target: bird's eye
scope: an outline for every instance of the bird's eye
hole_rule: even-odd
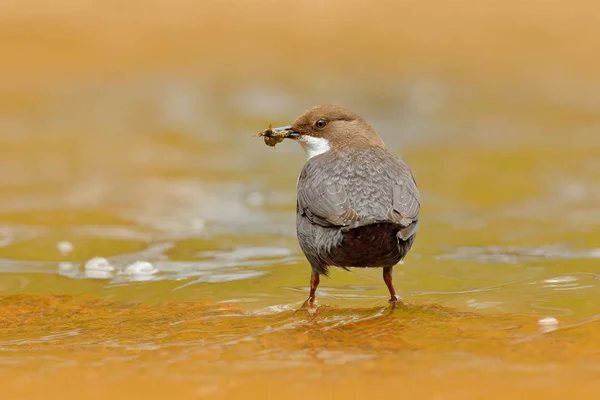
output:
[[[322,119],[321,119],[317,121],[316,120],[315,126],[318,128],[323,128],[327,125],[327,121]]]

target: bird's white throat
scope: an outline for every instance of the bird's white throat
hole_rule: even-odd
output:
[[[308,135],[302,135],[297,139],[305,151],[309,159],[318,155],[328,152],[330,149],[329,140],[324,138],[313,137]]]

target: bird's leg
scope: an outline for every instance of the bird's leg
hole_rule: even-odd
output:
[[[390,293],[390,297],[389,302],[392,303],[401,303],[401,299],[400,298],[396,293],[395,289],[393,286],[392,279],[392,275],[393,267],[384,267],[383,270],[383,279]]]
[[[310,286],[310,292],[309,297],[307,301],[310,306],[314,304],[316,296],[316,290],[320,282],[320,274],[317,272],[313,270],[311,273]]]
[[[315,312],[316,310],[315,300],[316,296],[316,290],[320,282],[320,274],[313,270],[311,274],[310,285],[310,292],[309,297],[302,305],[300,309],[307,310],[311,313]]]

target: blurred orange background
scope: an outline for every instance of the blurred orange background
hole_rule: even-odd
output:
[[[515,1],[337,1],[12,0],[0,2],[0,315],[0,380],[7,398],[197,398],[269,398],[404,397],[428,399],[591,398],[598,392],[600,279],[598,267],[600,232],[600,2],[543,0]],[[384,307],[379,273],[335,271],[323,287],[323,314],[313,319],[293,312],[305,297],[309,270],[294,237],[295,181],[305,157],[286,140],[273,151],[250,135],[270,125],[287,124],[308,107],[323,102],[341,102],[372,122],[392,152],[408,160],[422,189],[424,221],[415,248],[394,279],[410,306],[392,312]],[[80,266],[97,255],[124,263],[140,259],[157,264],[159,272],[145,280],[111,273],[99,279]],[[542,333],[539,321],[555,316],[561,329]],[[74,251],[60,255],[56,245],[68,240]]]
[[[44,80],[82,76],[110,76],[171,69],[236,78],[276,74],[292,79],[321,70],[358,74],[371,67],[381,74],[418,73],[423,69],[429,74],[449,74],[470,79],[484,77],[547,80],[566,78],[597,78],[600,6],[594,1],[565,2],[556,0],[512,1],[342,1],[133,1],[61,1],[25,0],[0,4],[0,56],[4,61],[0,67],[1,81],[12,82],[16,79],[40,83]]]

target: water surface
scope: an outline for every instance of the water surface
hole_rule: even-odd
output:
[[[425,68],[383,74],[344,70],[310,70],[282,60],[280,74],[243,75],[236,69],[212,74],[164,67],[158,57],[154,66],[128,65],[128,73],[97,77],[87,58],[79,58],[80,75],[58,74],[40,84],[36,76],[2,81],[0,112],[0,366],[7,396],[58,398],[60,390],[88,398],[130,398],[132,392],[148,398],[163,398],[177,391],[188,398],[247,396],[301,398],[408,395],[418,398],[506,398],[509,394],[539,398],[590,397],[598,387],[600,283],[600,98],[595,77],[568,75],[569,79],[510,79],[491,66],[474,77],[451,73],[456,65],[471,65],[458,54],[452,64],[444,56],[437,60],[447,73]],[[320,307],[314,316],[298,309],[308,294],[309,267],[295,239],[295,182],[306,157],[298,145],[285,142],[272,149],[251,135],[269,125],[286,125],[311,105],[327,102],[344,104],[369,120],[393,153],[403,157],[413,169],[423,197],[421,230],[412,252],[394,271],[394,283],[407,305],[394,309],[387,306],[387,291],[378,270],[333,271],[331,278],[322,280],[318,295]],[[385,49],[373,50],[374,61],[385,72]],[[67,24],[67,32],[80,32]]]

